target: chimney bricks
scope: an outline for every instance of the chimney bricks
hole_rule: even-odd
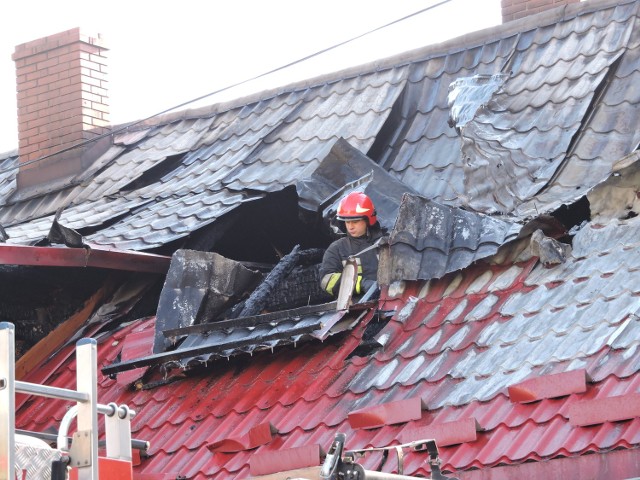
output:
[[[40,191],[63,186],[89,166],[94,159],[85,158],[85,152],[92,147],[91,143],[77,148],[72,147],[86,142],[109,131],[109,115],[106,74],[106,49],[100,36],[88,36],[82,33],[78,27],[70,30],[16,46],[12,57],[16,65],[20,170],[18,174],[18,189],[25,188],[36,189]]]
[[[564,5],[581,2],[578,0],[501,0],[502,20],[503,23],[539,13],[546,10]]]

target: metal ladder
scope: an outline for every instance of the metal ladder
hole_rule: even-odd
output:
[[[114,403],[103,405],[97,403],[97,342],[93,339],[87,338],[79,340],[76,344],[76,358],[77,390],[64,389],[15,380],[15,326],[7,322],[0,322],[0,480],[11,480],[24,477],[28,474],[24,472],[16,478],[16,453],[15,398],[16,392],[76,402],[66,413],[59,428],[57,448],[64,463],[77,470],[77,480],[99,480],[98,431],[98,413],[105,415],[106,459],[132,463],[131,443],[131,429],[130,420],[136,413],[124,405],[118,406]],[[77,417],[77,430],[74,434],[71,446],[68,445],[67,432],[73,417]]]

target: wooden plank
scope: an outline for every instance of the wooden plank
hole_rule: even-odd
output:
[[[107,284],[98,289],[84,304],[82,308],[66,320],[60,324],[45,337],[28,350],[16,363],[15,374],[16,380],[22,380],[45,359],[48,358],[64,344],[83,325],[96,309],[96,306],[112,292],[114,282],[107,282]]]

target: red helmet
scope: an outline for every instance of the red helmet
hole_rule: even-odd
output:
[[[377,221],[377,216],[374,205],[370,198],[365,194],[361,192],[352,192],[341,200],[337,210],[337,214],[336,219],[342,221],[363,219],[367,221],[369,226],[374,225]]]

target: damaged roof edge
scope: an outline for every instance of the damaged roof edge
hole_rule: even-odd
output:
[[[38,266],[87,267],[92,267],[128,271],[166,274],[170,264],[170,257],[154,254],[121,250],[93,245],[89,248],[45,247],[0,244],[0,264],[9,265]]]

